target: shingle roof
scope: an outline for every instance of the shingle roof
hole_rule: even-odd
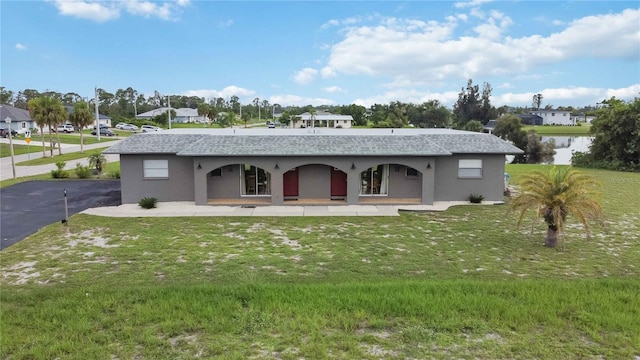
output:
[[[0,121],[4,121],[8,117],[13,121],[33,121],[29,114],[27,110],[21,109],[13,106],[2,104],[0,108]]]
[[[344,129],[324,129],[312,132],[299,129],[278,129],[279,131],[248,129],[203,130],[191,129],[177,129],[152,133],[136,134],[110,147],[104,153],[125,154],[137,154],[170,153],[182,156],[408,156],[445,156],[457,153],[518,154],[521,150],[493,135],[441,129],[403,131],[404,129],[384,130],[358,129],[351,131]]]

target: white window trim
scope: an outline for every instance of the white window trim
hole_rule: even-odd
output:
[[[143,179],[168,179],[169,175],[168,160],[143,160]]]
[[[460,159],[458,166],[458,178],[467,179],[478,179],[483,177],[483,159]]]

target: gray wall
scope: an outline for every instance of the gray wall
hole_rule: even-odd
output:
[[[194,194],[194,175],[193,162],[191,158],[180,157],[173,155],[126,155],[120,155],[122,204],[138,203],[141,198],[146,197],[154,197],[161,201],[192,201],[195,199]],[[143,160],[168,160],[169,174],[169,179],[144,179],[143,174]]]
[[[466,201],[471,193],[483,194],[486,200],[503,200],[504,155],[458,155],[450,157],[412,157],[401,159],[383,156],[378,158],[356,157],[351,158],[335,157],[326,157],[321,159],[314,157],[252,157],[222,158],[210,157],[196,158],[180,157],[173,155],[121,155],[121,169],[122,199],[123,203],[137,203],[142,197],[153,196],[162,201],[194,201],[200,205],[207,204],[209,199],[240,198],[240,175],[237,164],[246,163],[265,169],[271,174],[271,203],[275,205],[283,203],[282,175],[291,168],[299,167],[299,198],[330,198],[331,167],[335,167],[347,173],[347,203],[352,204],[359,204],[360,181],[359,176],[361,171],[376,165],[389,163],[389,191],[388,198],[422,198],[422,204],[431,204],[435,201],[445,201],[449,200]],[[143,179],[142,159],[165,159],[169,161],[169,179]],[[458,175],[458,159],[483,159],[483,177],[478,179],[459,179]],[[224,165],[221,178],[212,178],[207,173]],[[406,177],[406,166],[414,167],[418,172],[418,178]]]
[[[299,182],[298,180],[299,192],[299,198],[318,199],[329,199],[331,191],[331,167],[325,165],[315,164],[310,165],[306,165],[298,167]]]
[[[467,155],[456,155],[451,157],[439,158],[437,162],[437,172],[435,180],[435,201],[464,201],[468,200],[470,194],[479,194],[484,195],[486,201],[499,201],[503,200],[504,192],[504,179],[505,159],[505,155],[477,155],[469,154]],[[479,178],[466,179],[458,178],[458,159],[483,159],[483,176]]]

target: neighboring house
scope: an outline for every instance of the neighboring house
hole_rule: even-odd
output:
[[[112,118],[108,116],[102,114],[98,114],[98,123],[101,125],[107,125],[108,127],[112,127]],[[95,126],[95,108],[91,106],[90,107],[91,112],[93,115],[92,120],[93,118],[93,120],[92,124],[84,128],[87,129],[93,129]],[[70,115],[73,111],[73,106],[71,105],[64,105],[64,106],[67,111]],[[71,124],[71,122],[68,118],[65,122],[65,124]],[[75,129],[78,130],[80,129]]]
[[[575,123],[581,122],[590,123],[595,119],[595,116],[593,115],[587,115],[583,113],[578,113],[580,114],[576,114],[572,115],[572,119],[574,122]]]
[[[537,115],[527,114],[517,114],[517,116],[521,118],[521,123],[524,125],[543,125],[543,118]]]
[[[204,116],[199,116],[197,110],[198,109],[186,108],[169,108],[175,111],[175,117],[172,117],[172,123],[207,123],[210,121]],[[168,107],[164,107],[156,109],[136,115],[136,119],[151,119],[159,115],[167,113]]]
[[[496,125],[497,120],[489,120],[483,127],[483,132],[485,133],[492,134],[494,129]]]
[[[154,197],[161,201],[194,201],[196,205],[216,204],[249,205],[316,204],[431,204],[435,201],[466,201],[470,194],[480,194],[490,201],[503,200],[505,160],[506,154],[521,154],[521,150],[493,135],[448,129],[270,129],[267,134],[264,129],[228,129],[176,129],[159,132],[133,135],[110,147],[104,154],[120,154],[121,194],[123,204],[137,203],[142,197]]]
[[[570,111],[551,109],[542,109],[538,110],[534,110],[529,113],[532,115],[536,115],[542,117],[542,125],[575,125],[575,120],[571,116]]]
[[[6,129],[10,126],[5,122],[7,118],[11,119],[10,128],[20,133],[24,134],[28,130],[35,128],[37,128],[35,121],[31,118],[28,111],[23,109],[17,108],[13,106],[2,104],[0,107],[0,128]]]
[[[294,128],[351,128],[352,126],[353,119],[351,115],[340,115],[322,111],[319,111],[314,114],[307,112],[296,116],[296,121],[291,121],[291,127]]]

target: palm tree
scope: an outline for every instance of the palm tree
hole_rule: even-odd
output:
[[[603,211],[601,205],[593,197],[599,184],[590,177],[570,167],[553,167],[547,172],[537,171],[524,175],[520,183],[519,195],[515,196],[510,205],[512,211],[519,212],[517,226],[521,224],[525,214],[530,210],[536,210],[536,220],[544,219],[547,226],[547,231],[544,246],[556,247],[559,233],[563,233],[567,216],[574,215],[584,227],[589,237],[589,221],[593,220],[603,223]]]
[[[33,118],[40,130],[42,149],[43,153],[43,157],[46,157],[46,151],[45,144],[44,133],[43,129],[46,124],[45,117],[39,113],[43,108],[42,101],[42,97],[29,100],[27,104],[27,108],[30,112],[30,116]]]
[[[53,141],[51,132],[60,124],[62,124],[68,115],[67,111],[58,99],[46,96],[41,97],[30,100],[28,104],[31,116],[36,122],[40,128],[42,135],[44,125],[49,126],[49,132],[50,152],[52,158],[53,156]],[[59,154],[62,155],[61,146],[58,146]],[[57,134],[58,144],[60,144],[59,134]],[[43,150],[43,156],[44,154],[44,148]]]
[[[83,152],[83,144],[84,142],[82,129],[91,124],[93,120],[94,116],[91,112],[87,103],[83,101],[74,103],[72,112],[70,115],[70,120],[74,127],[80,131],[81,143],[80,141],[81,148],[81,152]]]
[[[102,171],[104,166],[107,162],[107,160],[105,156],[101,153],[93,153],[95,154],[91,154],[88,158],[89,162],[89,166],[96,169],[98,176],[100,175]]]

